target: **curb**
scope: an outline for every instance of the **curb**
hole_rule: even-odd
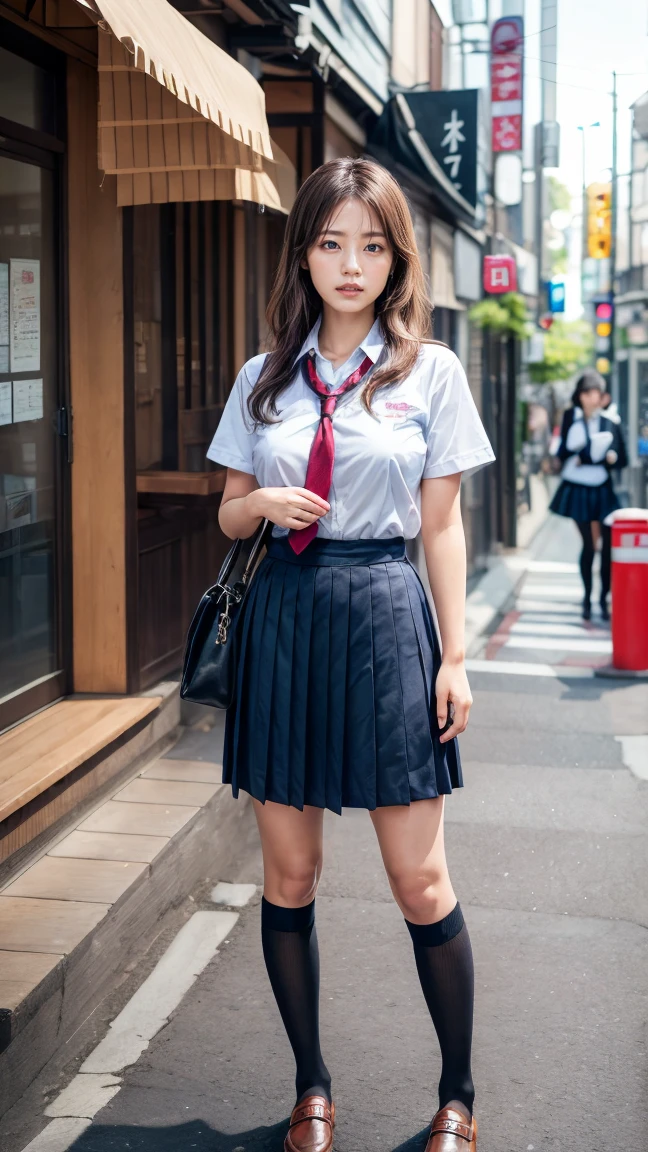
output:
[[[154,940],[159,923],[169,910],[180,905],[194,886],[206,875],[224,872],[237,842],[247,803],[245,798],[233,801],[229,787],[218,784],[212,796],[179,830],[111,906],[100,920],[13,1009],[4,1009],[0,1014],[5,1048],[0,1057],[0,1117],[13,1106],[52,1057],[71,1038],[124,973],[131,959],[141,952],[143,940]],[[141,767],[132,776],[134,780],[141,774]]]

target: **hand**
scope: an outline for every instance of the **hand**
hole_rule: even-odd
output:
[[[618,453],[612,449],[607,452],[605,457],[607,464],[613,465],[617,462],[618,458]]]
[[[245,498],[251,515],[266,518],[278,526],[291,529],[301,530],[319,519],[329,511],[331,505],[318,495],[304,488],[298,487],[268,487],[255,490]]]
[[[437,678],[436,687],[437,718],[440,729],[444,727],[448,718],[449,704],[452,704],[454,712],[451,727],[440,736],[440,742],[446,743],[465,730],[467,726],[470,708],[473,702],[469,686],[464,661],[458,663],[442,662]]]

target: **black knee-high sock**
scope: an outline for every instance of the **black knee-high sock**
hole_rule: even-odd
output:
[[[262,942],[264,958],[273,991],[296,1060],[296,1082],[297,1100],[308,1094],[320,1094],[330,1099],[330,1076],[322,1058],[319,1036],[319,956],[315,923],[315,901],[303,908],[284,908],[268,902],[264,897],[262,901]]]
[[[580,569],[584,587],[584,596],[585,602],[589,604],[591,599],[592,587],[592,572],[594,556],[594,547],[591,522],[576,522],[582,538],[583,544],[580,557]]]
[[[444,1107],[451,1100],[458,1100],[472,1113],[474,1090],[471,1071],[471,1054],[474,994],[474,971],[470,939],[458,902],[452,912],[439,922],[421,926],[406,921],[414,946],[415,959],[422,988],[439,1041],[442,1059],[442,1072],[439,1084],[439,1108]]]

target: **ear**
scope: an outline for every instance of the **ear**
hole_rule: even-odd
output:
[[[300,260],[300,265],[298,266],[304,270],[308,270],[308,263],[305,257]]]

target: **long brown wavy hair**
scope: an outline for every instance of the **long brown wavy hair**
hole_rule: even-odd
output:
[[[277,414],[277,399],[293,378],[295,360],[305,339],[320,314],[322,302],[312,283],[310,272],[300,266],[308,252],[327,228],[336,209],[342,201],[352,198],[362,201],[375,215],[393,250],[394,262],[386,287],[375,302],[375,314],[381,321],[387,352],[385,360],[370,374],[361,394],[364,406],[369,410],[375,391],[407,377],[430,330],[432,307],[425,285],[408,204],[398,183],[384,167],[369,159],[343,158],[327,162],[311,174],[301,186],[287,221],[282,252],[267,311],[272,350],[248,399],[249,414],[256,423],[271,423]]]

